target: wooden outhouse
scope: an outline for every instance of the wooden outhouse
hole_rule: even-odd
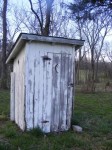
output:
[[[75,51],[83,45],[84,41],[82,40],[71,39],[54,37],[48,37],[22,33],[18,38],[13,47],[7,59],[6,63],[13,63],[13,70],[11,74],[11,89],[10,112],[10,116],[11,120],[15,122],[22,130],[27,130],[38,127],[47,133],[56,131],[56,132],[60,131],[69,130],[71,123],[72,110],[73,104],[73,86],[74,82],[73,79]]]

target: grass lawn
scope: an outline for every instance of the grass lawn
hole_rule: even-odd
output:
[[[26,133],[21,132],[15,124],[9,121],[9,92],[7,91],[0,91],[0,150],[32,150],[112,150],[112,93],[104,93],[86,94],[78,93],[76,94],[75,103],[74,116],[72,122],[73,124],[77,124],[83,127],[83,132],[79,134],[80,133],[76,133],[71,130],[67,132],[60,133],[54,134],[48,134],[44,135],[37,129],[31,131]]]

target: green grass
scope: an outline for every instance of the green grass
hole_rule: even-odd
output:
[[[7,120],[5,119],[9,118],[9,92],[7,91],[1,91],[0,89],[0,120],[4,120],[2,119]]]
[[[71,130],[66,132],[54,134],[44,134],[39,130],[41,129],[34,129],[28,132],[24,133],[13,123],[9,121],[9,92],[7,91],[0,91],[0,150],[16,150],[20,148],[22,150],[112,150],[112,93],[105,93],[85,94],[77,93],[76,96],[75,101],[74,116],[72,120],[72,124],[77,124],[83,127],[83,132],[81,133],[76,133]]]

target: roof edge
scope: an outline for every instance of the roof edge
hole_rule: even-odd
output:
[[[20,33],[20,34],[17,39],[10,52],[9,53],[9,54],[6,60],[6,64],[10,62],[12,58],[13,60],[17,54],[19,49],[23,46],[24,43],[25,45],[25,41],[36,41],[48,43],[57,43],[61,44],[74,45],[78,48],[75,49],[81,48],[79,47],[83,46],[84,42],[84,40],[71,39],[67,38],[60,37],[48,36],[44,36],[33,34],[24,33]]]

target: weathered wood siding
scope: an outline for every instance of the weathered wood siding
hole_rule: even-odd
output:
[[[25,76],[25,48],[23,48],[17,56],[14,61],[13,67],[13,71],[15,75],[15,108],[14,113],[15,111],[15,121],[19,126],[23,131],[25,127],[24,114],[24,98],[25,94],[24,96],[25,86],[24,80]]]
[[[25,109],[25,116],[26,128],[28,129],[32,128],[39,127],[45,132],[55,131],[59,131],[68,130],[70,127],[72,108],[73,88],[70,83],[73,83],[73,73],[74,51],[74,47],[67,45],[49,44],[29,42],[26,47],[26,69],[25,71],[26,75],[25,79],[26,89],[26,93],[25,98],[26,96]],[[48,59],[43,59],[44,56],[48,56]]]
[[[10,90],[11,88],[10,95],[10,117],[11,121],[14,121],[15,119],[15,73],[13,72],[11,72],[11,85]]]

